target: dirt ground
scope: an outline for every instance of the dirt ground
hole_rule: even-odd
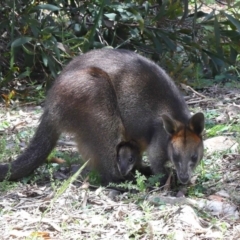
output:
[[[180,186],[176,188],[173,184],[173,179],[169,179],[170,186],[166,186],[162,188],[155,188],[151,191],[144,189],[143,191],[131,193],[128,191],[124,193],[101,187],[91,188],[87,182],[83,183],[78,180],[74,182],[64,173],[64,167],[56,168],[50,168],[54,172],[45,174],[46,165],[35,171],[32,178],[24,178],[21,182],[14,183],[2,182],[0,186],[2,191],[0,197],[0,239],[178,239],[230,239],[235,240],[240,239],[240,221],[239,217],[240,193],[240,156],[238,148],[232,151],[205,153],[203,160],[204,164],[196,173],[188,186]],[[238,126],[239,120],[240,90],[236,88],[231,89],[214,86],[198,92],[183,84],[182,89],[189,106],[194,112],[203,111],[206,117],[206,126],[221,124],[225,126]],[[1,128],[1,137],[6,139],[5,150],[9,150],[9,157],[15,158],[16,154],[10,151],[17,144],[22,150],[31,136],[41,114],[41,107],[25,105],[14,109],[7,108],[1,104],[0,119],[6,126]],[[76,151],[75,146],[69,143],[70,136],[65,136],[58,144],[58,151],[64,151],[72,157]],[[238,140],[238,132],[228,129],[216,134]],[[237,106],[234,111],[230,110],[230,106]],[[25,130],[30,129],[27,136]]]

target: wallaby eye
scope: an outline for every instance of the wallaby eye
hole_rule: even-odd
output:
[[[191,156],[192,163],[193,162],[197,162],[198,158],[198,154],[195,154]]]
[[[128,159],[129,163],[131,163],[135,160],[133,159],[135,158],[131,157]]]

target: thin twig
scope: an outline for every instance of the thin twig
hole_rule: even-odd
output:
[[[184,84],[180,84],[183,89],[186,90],[190,90],[199,96],[203,98],[208,98],[204,95],[199,93],[189,86]]]
[[[189,102],[186,103],[189,105],[194,104],[202,102],[212,101],[215,99],[211,99],[209,98],[207,99],[203,99]]]

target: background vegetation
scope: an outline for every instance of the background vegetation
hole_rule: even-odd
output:
[[[195,78],[206,78],[211,79],[208,83],[227,81],[233,79],[239,79],[239,73],[240,61],[239,57],[240,49],[239,41],[240,35],[240,14],[239,9],[240,1],[226,1],[222,2],[227,10],[217,11],[213,8],[206,11],[204,6],[215,3],[213,0],[204,1],[154,0],[145,1],[141,0],[130,1],[94,0],[85,1],[61,0],[33,1],[23,0],[7,1],[0,2],[0,88],[6,101],[17,93],[21,93],[25,98],[28,93],[29,87],[36,83],[43,83],[50,84],[68,61],[74,56],[94,48],[112,47],[135,50],[160,63],[176,81],[183,81],[196,87],[201,87]]]

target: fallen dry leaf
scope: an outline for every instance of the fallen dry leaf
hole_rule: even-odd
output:
[[[50,240],[51,238],[50,237],[50,233],[46,232],[33,232],[32,231],[31,236],[36,238],[39,237],[43,238],[45,240]]]
[[[224,197],[222,197],[218,195],[212,195],[208,196],[209,201],[210,200],[213,200],[223,202],[225,200]]]

